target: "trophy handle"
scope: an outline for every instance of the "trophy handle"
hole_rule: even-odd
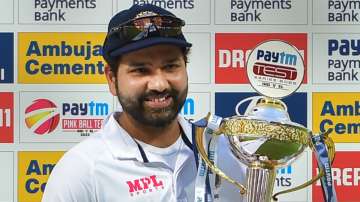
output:
[[[240,190],[240,194],[242,194],[242,195],[246,193],[246,190],[245,186],[241,184],[229,177],[220,169],[211,162],[208,158],[203,146],[203,133],[205,129],[205,128],[196,127],[195,133],[196,145],[197,148],[201,157],[205,162],[210,169],[218,175],[225,179],[229,182],[237,186]]]
[[[273,200],[276,201],[278,200],[277,197],[279,195],[291,192],[297,191],[306,187],[312,184],[318,180],[323,176],[324,176],[324,172],[321,168],[319,174],[310,180],[300,185],[293,188],[282,191],[279,192],[273,195]],[[324,140],[328,150],[330,161],[331,165],[332,164],[335,157],[335,145],[331,138],[327,135],[329,134],[324,134]],[[312,142],[310,140],[310,145],[313,151],[314,151],[314,146]]]

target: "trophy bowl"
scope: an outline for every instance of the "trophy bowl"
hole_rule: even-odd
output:
[[[291,121],[285,103],[278,99],[264,97],[260,97],[254,106],[251,106],[243,116],[235,116],[223,119],[217,128],[212,129],[211,136],[224,135],[229,139],[229,146],[234,156],[241,162],[247,166],[247,181],[245,186],[230,178],[209,160],[203,146],[203,136],[204,130],[200,129],[196,131],[196,142],[199,153],[201,157],[212,171],[234,184],[240,189],[240,193],[245,194],[246,202],[267,202],[272,200],[276,200],[277,195],[301,189],[311,184],[324,175],[324,171],[321,170],[318,176],[311,180],[299,186],[273,195],[273,188],[275,183],[276,169],[287,166],[297,159],[303,153],[305,149],[309,147],[313,149],[314,146],[311,140],[312,132],[300,124]],[[325,141],[329,154],[331,163],[333,161],[335,152],[334,143],[326,136]],[[208,116],[208,122],[211,122],[211,116]]]

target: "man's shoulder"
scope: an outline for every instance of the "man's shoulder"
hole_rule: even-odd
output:
[[[101,136],[102,135],[101,133],[97,133],[90,137],[89,137],[76,145],[64,154],[63,158],[60,160],[65,161],[67,161],[73,165],[76,164],[88,164],[90,167],[90,164],[94,164],[101,156],[104,157],[104,153],[106,153],[107,149],[105,144]]]

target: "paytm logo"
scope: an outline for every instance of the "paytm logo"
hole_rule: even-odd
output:
[[[21,102],[21,110],[24,112],[22,118],[25,122],[26,127],[22,127],[21,140],[25,141],[36,142],[42,141],[47,142],[49,141],[54,142],[62,141],[63,142],[71,142],[83,140],[80,137],[89,136],[102,128],[104,118],[112,111],[113,103],[113,97],[107,92],[24,92],[20,92]]]
[[[98,103],[94,101],[91,101],[87,103],[63,103],[62,106],[62,115],[85,116],[83,115],[96,116],[103,116],[108,114],[109,112],[109,105],[106,103]]]
[[[256,57],[257,60],[262,60],[268,62],[278,63],[280,64],[291,65],[295,66],[297,61],[297,56],[293,54],[282,52],[281,53],[277,52],[270,51],[264,50],[259,49],[257,52]]]
[[[254,93],[246,93],[224,92],[216,92],[215,95],[215,114],[222,117],[228,117],[233,116],[239,114],[244,114],[247,108],[251,101],[251,97],[258,96],[258,94]],[[295,93],[291,95],[282,99],[287,106],[289,115],[290,115],[290,119],[294,122],[301,124],[305,126],[307,125],[307,93]],[[241,102],[246,99],[249,99],[245,102]]]
[[[14,44],[13,33],[0,33],[0,45],[1,43],[0,50],[0,83],[13,83],[14,79],[13,80],[14,74]]]
[[[329,39],[328,42],[328,55],[331,56],[335,54],[337,55],[348,56],[359,56],[360,54],[360,39]]]

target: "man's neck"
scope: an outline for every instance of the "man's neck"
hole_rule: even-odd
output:
[[[167,147],[173,144],[178,138],[180,134],[180,126],[176,119],[168,125],[164,127],[153,127],[142,124],[133,119],[132,117],[127,114],[123,112],[117,119],[120,126],[128,132],[130,136],[145,143],[156,147],[163,148]]]

